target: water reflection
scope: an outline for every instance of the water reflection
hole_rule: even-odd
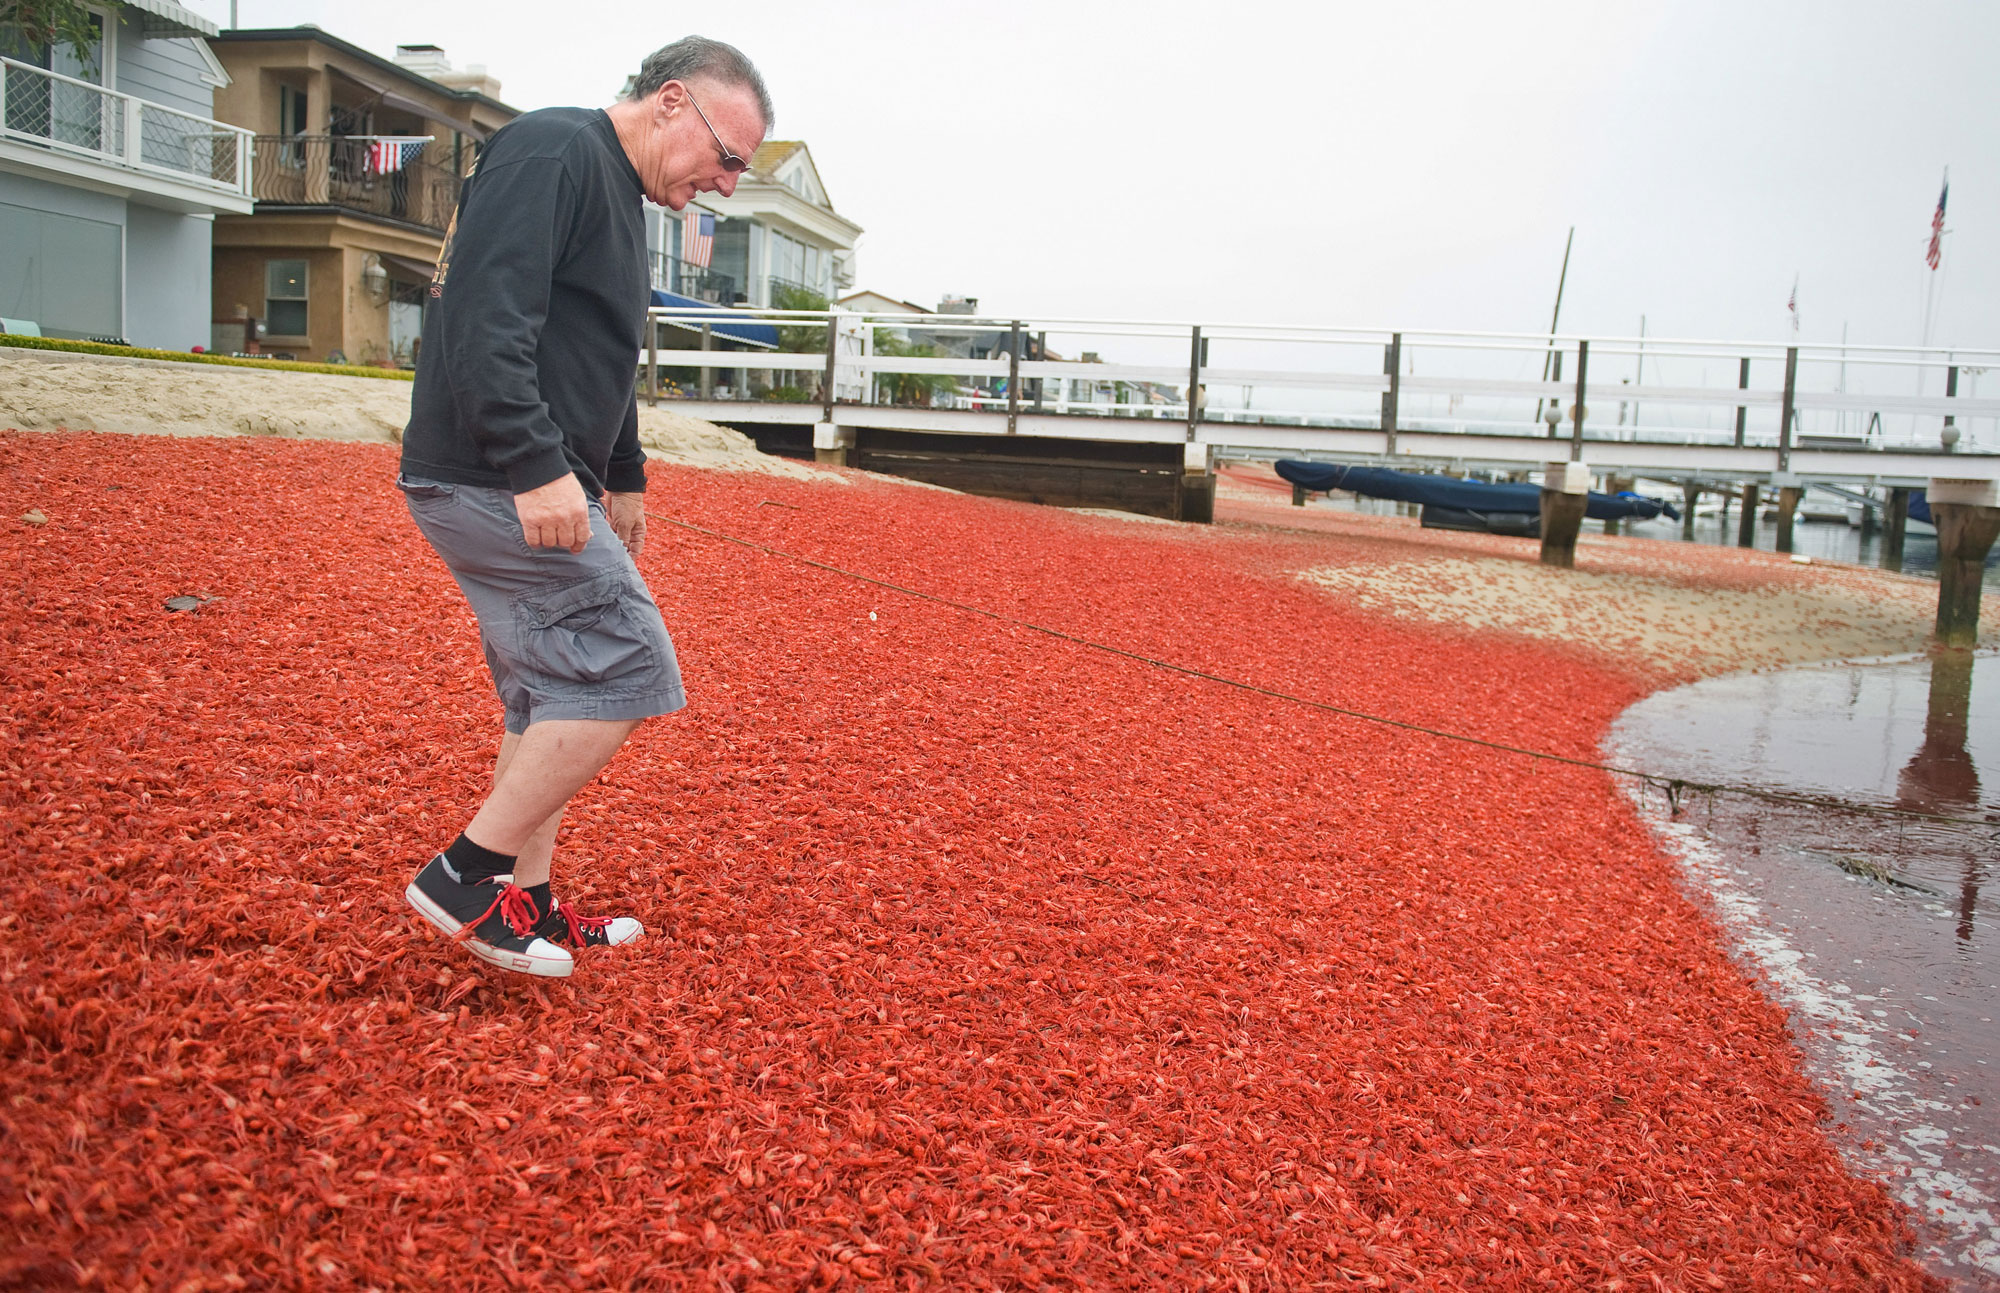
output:
[[[1963,651],[1941,651],[1931,658],[1927,711],[1923,743],[1902,770],[1898,780],[1898,805],[1912,810],[1957,815],[1954,811],[1978,806],[1981,778],[1968,744],[1974,654]],[[1976,855],[1967,855],[1960,884],[1959,917],[1956,932],[1961,942],[1971,942],[1979,890],[1986,869]]]

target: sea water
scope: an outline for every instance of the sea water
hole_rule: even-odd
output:
[[[1936,1272],[1982,1288],[2000,1282],[2000,855],[2000,653],[1945,652],[1928,657],[1721,677],[1649,696],[1622,714],[1606,743],[1613,763],[1688,782],[1734,785],[1830,802],[1787,802],[1738,793],[1696,794],[1634,789],[1644,814],[1682,861],[1693,892],[1712,908],[1736,950],[1786,1008],[1810,1073],[1831,1104],[1834,1140],[1856,1170],[1881,1181],[1916,1213],[1923,1259]]]

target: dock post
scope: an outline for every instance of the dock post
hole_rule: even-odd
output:
[[[1797,508],[1802,495],[1802,485],[1773,482],[1779,484],[1779,501],[1775,550],[1789,555],[1794,549],[1794,532]]]
[[[1737,546],[1741,548],[1754,548],[1760,500],[1760,486],[1754,482],[1744,484],[1742,492],[1742,510],[1739,520]]]
[[[1308,499],[1308,492],[1302,484],[1294,482],[1292,486],[1292,505],[1298,507],[1306,507]]]
[[[2000,533],[2000,480],[1934,479],[1929,483],[1928,496],[1937,533],[1939,592],[1934,638],[1939,647],[1969,649],[1976,646],[1985,561]]]
[[[1881,569],[1901,573],[1904,562],[1904,548],[1910,492],[1909,488],[1893,487],[1889,491],[1889,498],[1883,519],[1883,531],[1879,565]]]
[[[1547,463],[1540,494],[1541,564],[1567,569],[1574,567],[1575,546],[1587,508],[1590,474],[1584,463],[1571,461]]]
[[[1788,347],[1783,392],[1778,453],[1778,472],[1782,474],[1791,472],[1790,457],[1793,445],[1798,347],[1794,346]],[[1781,529],[1786,528],[1786,522],[1781,518]],[[1789,552],[1789,545],[1779,550]]]
[[[1187,396],[1186,443],[1196,442],[1200,413],[1200,387],[1201,371],[1205,358],[1205,346],[1199,325],[1192,327],[1189,378]]]
[[[1744,447],[1746,426],[1747,406],[1737,405],[1736,410],[1734,433],[1734,446],[1739,448]],[[1739,390],[1748,389],[1751,360],[1747,357],[1740,359],[1739,374]]]
[[[1385,456],[1393,458],[1397,451],[1400,374],[1401,364],[1400,355],[1401,333],[1392,333],[1391,340],[1385,350],[1385,374],[1388,379],[1388,389],[1382,400],[1381,426],[1385,436]]]
[[[701,370],[700,381],[700,392],[702,400],[712,400],[714,388],[714,368],[704,365]],[[713,348],[712,325],[704,322],[701,326],[701,351],[710,352]]]
[[[1006,435],[1016,435],[1019,410],[1019,374],[1021,331],[1021,322],[1015,319],[1010,326],[1007,413]]]
[[[1955,416],[1948,413],[1944,418],[1941,434],[1941,444],[1946,452],[1954,452],[1961,435],[1955,425]],[[1946,398],[1956,398],[1957,392],[1959,367],[1952,364],[1947,370],[1946,391]]]
[[[1192,330],[1188,414],[1182,472],[1176,494],[1176,519],[1184,522],[1213,523],[1216,486],[1212,448],[1198,441],[1204,390],[1200,383],[1201,370],[1208,362],[1207,344],[1198,325]],[[1303,507],[1302,490],[1294,484],[1294,503]]]
[[[1571,462],[1581,462],[1583,455],[1583,431],[1586,412],[1585,398],[1588,350],[1588,340],[1579,340],[1579,348],[1576,379],[1576,393],[1572,411],[1573,426],[1572,433]]]
[[[823,404],[823,422],[830,424],[834,421],[834,409],[836,401],[836,379],[838,348],[838,329],[834,310],[829,309],[827,316],[827,340],[822,390]]]
[[[1720,502],[1719,513],[1719,533],[1727,536],[1729,524],[1731,503],[1734,496],[1729,488],[1722,488],[1718,493]]]
[[[1607,476],[1605,492],[1614,496],[1624,491],[1630,490],[1636,482],[1631,477]],[[1604,523],[1604,534],[1609,535],[1619,535],[1622,531],[1622,523],[1616,519],[1607,519]]]
[[[1695,534],[1695,514],[1697,505],[1703,491],[1697,481],[1691,479],[1684,482],[1684,507],[1681,523],[1682,539],[1692,541]]]
[[[646,388],[648,407],[657,406],[660,391],[658,358],[659,324],[657,320],[649,317],[647,332],[648,339]]]
[[[1551,409],[1547,423],[1548,427],[1548,438],[1558,438],[1556,429],[1560,422],[1560,416],[1556,411],[1559,407],[1559,400],[1550,401]],[[1564,351],[1558,349],[1553,351],[1552,358],[1553,375],[1549,380],[1559,385],[1562,380],[1562,368]],[[1538,418],[1540,415],[1540,401],[1538,401]]]

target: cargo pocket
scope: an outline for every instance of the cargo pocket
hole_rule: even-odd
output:
[[[432,510],[450,504],[456,498],[456,488],[450,484],[399,476],[395,486],[405,494],[407,502],[412,510]]]
[[[649,635],[626,607],[632,590],[623,573],[613,572],[550,591],[521,595],[516,603],[524,662],[555,692],[615,691],[618,681],[639,673],[642,686],[656,649]]]

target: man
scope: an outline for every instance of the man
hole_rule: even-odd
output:
[[[729,194],[770,124],[771,106],[760,76],[742,53],[722,43],[689,36],[647,57],[628,97],[607,110],[549,109],[525,114],[492,137],[465,189],[435,275],[398,484],[417,523],[471,602],[505,718],[492,791],[460,835],[417,872],[405,895],[420,914],[491,964],[532,975],[568,976],[577,948],[629,944],[644,932],[633,917],[582,917],[551,892],[551,856],[566,802],[599,773],[639,722],[685,705],[673,644],[634,563],[645,539],[643,452],[638,444],[635,375],[651,287],[641,198],[679,211],[701,191]]]

